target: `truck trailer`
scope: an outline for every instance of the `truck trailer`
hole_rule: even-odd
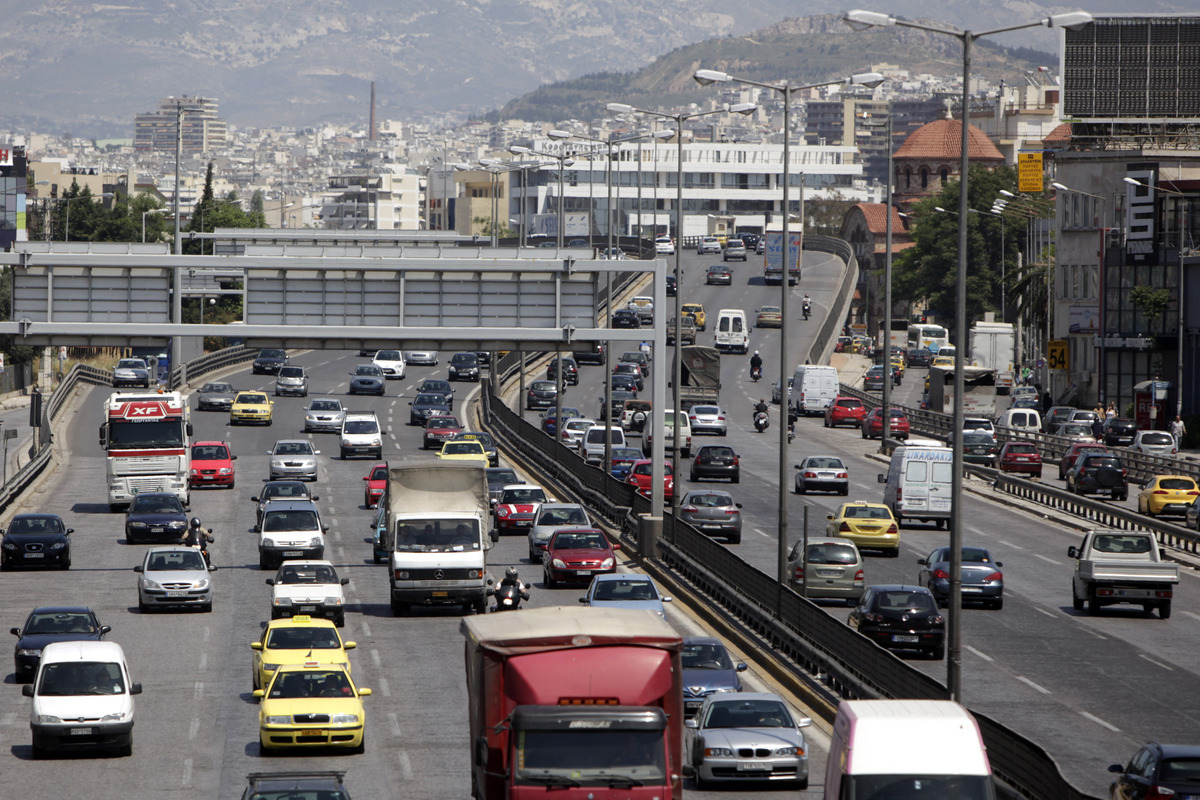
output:
[[[477,800],[517,800],[551,797],[557,800],[682,800],[682,638],[652,610],[549,607],[467,618],[460,625],[464,636],[472,764],[472,796]]]

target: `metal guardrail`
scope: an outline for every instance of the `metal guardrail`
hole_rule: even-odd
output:
[[[176,367],[172,368],[169,379],[169,386],[175,389],[187,384],[190,379],[231,365],[251,361],[257,356],[258,350],[254,348],[247,348],[243,346],[237,346],[223,349],[212,353],[206,354]]]
[[[802,249],[832,254],[842,259],[847,266],[842,282],[836,295],[830,312],[826,317],[810,349],[806,363],[817,364],[824,364],[828,363],[842,325],[842,321],[846,319],[853,296],[854,288],[857,284],[859,271],[853,248],[843,240],[831,237],[816,235],[805,236]]]

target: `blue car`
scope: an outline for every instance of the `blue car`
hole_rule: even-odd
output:
[[[617,479],[623,482],[627,479],[634,462],[645,458],[639,448],[613,447],[611,453],[611,474]]]
[[[628,573],[611,573],[594,576],[585,596],[578,601],[588,606],[606,608],[647,609],[654,611],[665,619],[664,603],[672,601],[670,597],[661,595],[652,580],[647,576]]]
[[[688,637],[684,639],[681,656],[683,671],[683,691],[686,715],[693,716],[700,708],[707,696],[718,693],[739,692],[743,689],[738,673],[747,670],[747,664],[740,662],[734,664],[721,640],[711,637]]]
[[[357,366],[355,370],[349,373],[351,379],[348,390],[348,394],[376,394],[383,397],[385,390],[385,378],[381,369],[374,364]]]

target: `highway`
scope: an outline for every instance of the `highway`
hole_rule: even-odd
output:
[[[95,438],[105,388],[83,395],[59,439],[70,455],[16,511],[57,511],[75,531],[70,572],[7,572],[0,576],[0,601],[12,628],[37,604],[90,603],[129,655],[134,680],[142,682],[131,759],[81,757],[40,762],[30,760],[28,704],[8,671],[0,703],[0,769],[47,796],[125,797],[134,785],[140,794],[183,798],[238,797],[249,771],[317,768],[346,770],[354,797],[467,797],[469,791],[466,703],[457,611],[430,611],[393,619],[388,608],[386,573],[371,563],[368,527],[372,514],[362,506],[362,480],[373,461],[338,461],[335,435],[312,434],[323,454],[317,490],[329,530],[327,555],[351,580],[345,637],[359,644],[351,654],[357,683],[375,690],[367,699],[367,752],[359,756],[318,754],[265,759],[257,752],[257,706],[250,696],[250,646],[269,617],[267,574],[258,570],[251,497],[267,473],[267,451],[275,440],[302,435],[303,398],[278,398],[272,427],[229,427],[226,413],[193,412],[197,439],[226,439],[239,456],[237,488],[193,493],[193,512],[215,531],[216,595],[214,614],[137,614],[134,567],[146,546],[123,543],[123,516],[108,513],[103,486],[103,457]],[[1124,760],[1146,739],[1181,742],[1200,741],[1195,698],[1200,691],[1193,655],[1200,644],[1200,585],[1187,569],[1169,622],[1120,607],[1093,618],[1071,611],[1067,550],[1080,536],[1032,514],[967,495],[967,542],[987,545],[1004,564],[1008,597],[1003,611],[965,611],[964,700],[1047,747],[1076,786],[1098,795],[1107,791],[1106,765]],[[750,346],[763,352],[767,377],[757,386],[748,379],[748,358],[724,358],[722,399],[733,420],[726,440],[742,455],[743,479],[732,491],[745,508],[746,531],[738,552],[764,570],[774,572],[778,429],[758,436],[750,424],[750,407],[776,377],[780,332],[755,329]],[[841,454],[851,466],[851,499],[879,500],[877,448],[851,429],[825,430],[816,418],[800,421],[788,461],[813,453]],[[445,377],[445,353],[440,367],[410,368],[405,379],[388,383],[386,398],[350,398],[349,407],[375,409],[388,432],[385,458],[418,456],[419,428],[406,426],[413,389],[425,376]],[[686,253],[683,300],[703,303],[712,319],[718,308],[777,304],[779,288],[762,286],[757,261],[735,265],[732,287],[703,287],[704,260]],[[840,279],[839,266],[819,254],[805,253],[805,274],[793,297],[811,292],[816,312],[810,321],[795,320],[794,353],[805,353]],[[868,582],[916,581],[918,557],[946,541],[946,531],[906,525],[898,560],[868,556]],[[579,589],[544,590],[538,566],[525,562],[525,540],[506,537],[488,556],[493,575],[514,564],[535,587],[532,604],[574,603]],[[310,370],[312,396],[344,396],[353,352],[309,352],[295,359]],[[816,534],[839,496],[789,496],[790,536],[798,538],[805,503]],[[604,369],[587,365],[565,399],[595,414]],[[810,728],[813,745],[809,797],[820,797],[824,737]],[[271,388],[273,379],[239,370],[228,375],[238,389]],[[923,375],[909,373],[896,399],[912,403]],[[913,659],[912,665],[942,679],[945,663]],[[681,608],[672,608],[669,619],[683,632],[695,630]],[[457,384],[459,404],[475,385]],[[847,608],[829,605],[828,612],[844,620]]]

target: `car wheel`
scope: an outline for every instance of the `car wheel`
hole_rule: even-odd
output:
[[[339,628],[344,627],[345,623],[345,615],[344,611],[338,613],[335,617],[335,626]]]
[[[552,589],[557,588],[557,582],[550,576],[548,572],[543,571],[543,582],[547,587]]]
[[[943,644],[933,649],[930,653],[930,657],[935,660],[944,660],[945,656],[945,645]]]
[[[351,748],[351,753],[356,754],[363,754],[365,751],[365,730],[360,740],[359,744]]]
[[[142,601],[139,596],[138,607],[140,614],[149,614],[149,606]]]
[[[71,562],[69,558],[63,562],[59,565],[60,570],[69,570],[71,566]]]
[[[1077,596],[1074,590],[1074,586],[1072,586],[1072,604],[1074,611],[1079,612],[1084,610],[1084,599]]]
[[[206,613],[211,613],[213,609],[212,601],[201,606],[201,612]]]
[[[741,532],[729,535],[726,540],[728,544],[741,544]]]
[[[393,597],[392,596],[390,603],[392,614],[397,617],[406,615],[408,611],[408,604],[402,602]]]
[[[806,489],[802,486],[804,485],[797,480],[794,490],[796,494],[806,494]]]
[[[266,555],[260,553],[260,557],[259,566],[260,570],[266,570],[270,569],[270,564],[268,559]]]
[[[136,544],[138,541],[136,536],[132,532],[126,531],[126,540],[127,544]]]
[[[1171,600],[1164,600],[1160,602],[1158,610],[1161,619],[1169,619],[1171,615]]]
[[[993,610],[1002,610],[1003,606],[1003,598],[997,598],[997,599],[989,603],[988,607]]]
[[[848,496],[848,487],[845,487],[840,490],[840,494],[843,496]]]
[[[373,554],[373,563],[378,565],[379,564],[383,561],[382,557],[376,554]]]
[[[1088,595],[1087,609],[1090,616],[1095,616],[1099,614],[1100,608],[1101,606],[1096,595],[1094,588],[1089,590]]]
[[[807,790],[809,785],[809,781],[807,777],[797,781],[796,784],[796,788],[800,790]]]
[[[861,429],[861,438],[865,440],[866,439],[868,438],[867,432],[865,427]]]

